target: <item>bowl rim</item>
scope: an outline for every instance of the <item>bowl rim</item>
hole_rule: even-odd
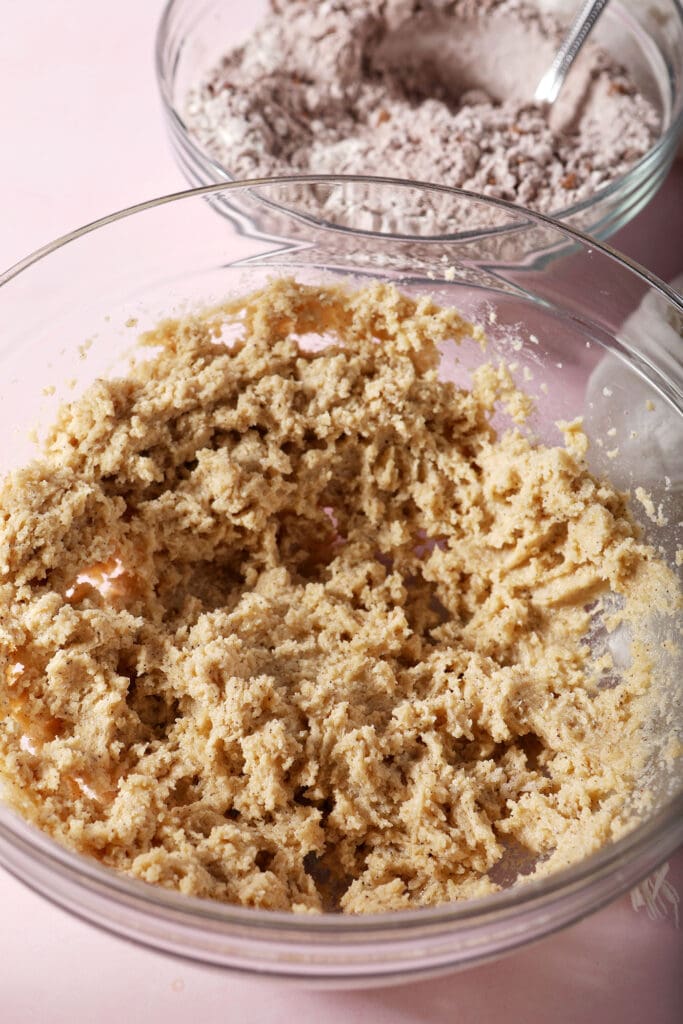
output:
[[[683,296],[642,264],[604,241],[551,215],[534,211],[509,201],[441,184],[387,176],[308,174],[262,177],[214,183],[168,193],[121,208],[61,235],[41,246],[0,272],[0,288],[33,264],[73,241],[123,219],[178,201],[283,185],[329,185],[352,184],[377,185],[434,192],[501,209],[516,218],[517,223],[512,222],[494,229],[500,231],[518,231],[526,222],[533,221],[566,236],[569,240],[588,250],[595,250],[634,273],[683,313]],[[346,225],[337,225],[329,221],[319,221],[308,217],[310,223],[320,228],[390,241],[450,242],[458,244],[484,237],[491,232],[491,227],[474,228],[467,237],[459,233],[447,233],[439,235],[418,235],[350,228]],[[290,216],[298,216],[295,211],[280,208]]]
[[[229,171],[196,143],[173,99],[171,85],[174,78],[166,64],[165,49],[172,17],[175,9],[184,0],[166,0],[156,31],[154,50],[154,59],[157,84],[166,114],[170,118],[172,126],[195,157],[212,168],[217,177],[224,176],[226,183],[247,180],[233,178]],[[683,96],[680,108],[652,146],[620,177],[612,180],[588,197],[569,206],[542,216],[548,216],[555,221],[575,217],[611,198],[629,182],[639,181],[641,173],[646,166],[658,164],[660,156],[664,160],[683,138]],[[634,16],[619,0],[613,0],[605,13],[606,17],[614,16],[621,17],[633,35]],[[683,33],[683,0],[669,0],[677,15],[679,26]],[[445,186],[457,191],[468,191],[450,186]],[[653,42],[651,35],[647,33],[649,41]]]
[[[116,895],[133,905],[163,912],[188,925],[199,921],[221,925],[238,925],[259,932],[270,929],[299,937],[332,935],[358,938],[358,934],[378,936],[399,927],[402,933],[411,934],[417,929],[476,926],[492,920],[503,921],[521,912],[552,905],[556,899],[587,890],[590,883],[623,869],[612,889],[612,897],[632,887],[644,874],[625,870],[640,855],[649,855],[648,872],[668,857],[683,840],[683,791],[673,796],[655,815],[630,829],[625,835],[573,865],[520,886],[467,901],[356,916],[335,914],[302,915],[240,906],[189,896],[124,876],[66,848],[0,802],[0,840],[109,897]],[[398,179],[361,176],[312,175],[254,179],[242,182],[226,182],[173,193],[133,205],[87,224],[48,243],[0,274],[0,287],[66,245],[115,222],[173,202],[274,185],[367,183],[389,187],[423,188],[498,207],[525,219],[539,222],[568,236],[585,250],[599,252],[645,282],[683,314],[683,297],[634,261],[601,242],[550,217],[530,211],[511,203],[453,188]],[[367,232],[389,240],[406,237]],[[577,913],[562,923],[581,916]]]

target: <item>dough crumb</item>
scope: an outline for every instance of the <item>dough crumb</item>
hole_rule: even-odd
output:
[[[644,509],[649,520],[654,524],[661,527],[668,525],[668,519],[664,514],[661,504],[657,508],[650,494],[641,487],[635,488],[635,496]]]

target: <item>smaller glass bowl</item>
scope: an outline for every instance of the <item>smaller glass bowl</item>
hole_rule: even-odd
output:
[[[613,0],[595,28],[595,39],[626,68],[644,95],[656,106],[661,118],[662,132],[654,146],[621,177],[605,185],[591,197],[566,208],[552,211],[552,216],[598,238],[608,238],[628,222],[650,201],[666,178],[683,134],[683,7],[678,0],[661,0],[655,7],[640,0]],[[156,44],[156,71],[172,147],[179,165],[190,184],[195,186],[236,180],[229,167],[220,165],[195,139],[186,125],[184,110],[187,93],[227,50],[242,43],[263,17],[267,7],[266,0],[253,0],[248,6],[234,0],[169,0],[159,23]],[[457,211],[460,230],[451,232],[455,238],[483,225],[462,224],[462,211]],[[382,167],[365,167],[363,174],[382,174]],[[264,229],[259,217],[251,226],[257,233]]]

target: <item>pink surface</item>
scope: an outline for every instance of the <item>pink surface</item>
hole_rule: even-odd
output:
[[[482,1023],[503,1018],[511,1024],[581,1021],[603,1024],[674,1024],[683,1012],[683,935],[670,919],[651,922],[643,911],[636,915],[627,896],[574,927],[499,962],[461,974],[399,988],[350,993],[305,992],[257,980],[246,981],[134,947],[98,931],[44,902],[0,870],[0,1019],[8,1024],[79,1022],[196,1021],[301,1022],[400,1024],[417,1021]],[[63,232],[130,203],[185,187],[165,139],[153,70],[153,36],[162,5],[160,0],[123,0],[107,5],[89,0],[43,0],[39,3],[0,0],[0,122],[3,126],[0,267],[5,267]],[[667,279],[683,272],[683,164],[679,163],[654,203],[612,242]],[[673,860],[670,879],[683,892],[683,854]]]

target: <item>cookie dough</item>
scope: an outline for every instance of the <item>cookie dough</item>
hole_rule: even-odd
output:
[[[10,800],[24,815],[62,843],[123,873],[198,896],[277,910],[371,912],[464,899],[578,860],[627,827],[629,796],[644,762],[649,673],[645,655],[616,681],[587,638],[597,601],[637,594],[670,608],[674,584],[641,540],[621,493],[590,475],[582,461],[587,443],[578,423],[565,424],[565,447],[535,445],[521,427],[530,406],[503,365],[481,364],[468,391],[438,378],[439,346],[482,334],[456,312],[378,284],[354,291],[281,279],[203,316],[163,323],[143,339],[151,349],[126,378],[99,382],[61,412],[39,460],[5,479],[0,494],[0,765]],[[495,431],[491,419],[503,406],[512,418],[510,429]]]

